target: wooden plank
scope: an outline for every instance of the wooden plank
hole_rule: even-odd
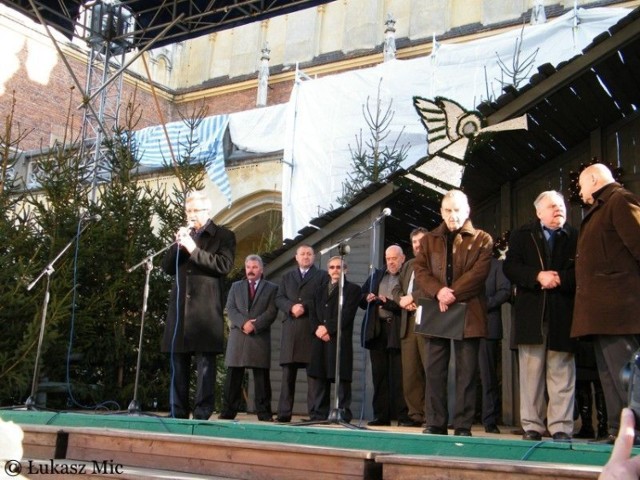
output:
[[[337,477],[349,479],[380,478],[366,472],[381,471],[374,463],[375,452],[310,446],[211,438],[111,431],[105,432],[88,429],[77,429],[70,433],[67,458],[87,461],[107,458],[117,463],[133,466],[177,471],[252,479],[259,478],[280,478],[292,480],[303,477],[307,480],[329,480]]]
[[[466,480],[494,480],[497,474],[506,474],[510,480],[531,480],[543,478],[547,480],[568,480],[597,479],[601,469],[600,467],[581,466],[523,461],[491,460],[470,459],[450,457],[446,459],[434,456],[379,455],[375,461],[383,464],[383,480],[417,480],[427,478]]]
[[[22,444],[25,457],[36,458],[54,458],[56,447],[56,443],[58,432],[62,429],[59,427],[53,427],[22,425],[24,435]]]

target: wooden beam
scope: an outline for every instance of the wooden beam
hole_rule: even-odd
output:
[[[599,43],[592,48],[573,60],[568,64],[498,110],[487,117],[487,125],[494,125],[508,119],[522,115],[545,98],[565,87],[591,67],[597,64],[606,58],[614,54],[619,50],[640,37],[640,18],[636,18],[607,39]]]

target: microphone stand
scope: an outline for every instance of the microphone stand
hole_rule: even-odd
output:
[[[336,346],[336,356],[335,365],[333,401],[334,408],[329,413],[327,420],[318,421],[302,422],[295,424],[296,426],[327,425],[336,424],[353,429],[366,430],[366,428],[358,425],[354,425],[344,420],[344,409],[340,408],[339,399],[340,377],[342,315],[344,300],[344,284],[345,280],[344,263],[344,257],[350,252],[350,248],[347,242],[352,239],[370,230],[373,230],[373,239],[376,240],[376,229],[378,222],[386,217],[383,216],[376,220],[367,228],[358,232],[351,236],[346,238],[331,246],[324,249],[319,252],[321,256],[337,247],[340,258],[341,266],[338,290],[339,299],[338,302],[337,325]],[[373,257],[372,259],[370,269],[373,265]]]
[[[171,243],[163,248],[145,257],[142,261],[128,269],[127,272],[130,273],[143,265],[145,269],[145,282],[143,290],[143,298],[141,314],[141,320],[136,370],[133,398],[128,406],[128,410],[129,414],[139,414],[141,411],[140,404],[137,398],[139,381],[139,377],[141,366],[141,358],[143,342],[143,336],[145,316],[147,311],[147,307],[149,294],[149,284],[151,271],[153,270],[153,258],[169,249],[175,243]]]
[[[42,308],[40,328],[38,342],[30,395],[26,401],[25,406],[28,410],[32,410],[36,409],[36,399],[40,364],[40,360],[44,336],[48,306],[50,298],[50,284],[51,276],[55,270],[54,265],[88,227],[90,223],[86,222],[82,228],[78,230],[74,236],[56,256],[43,270],[27,287],[27,291],[31,291],[44,275],[47,277],[45,291]]]

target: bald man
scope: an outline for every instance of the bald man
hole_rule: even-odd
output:
[[[584,203],[590,206],[582,221],[578,239],[575,270],[576,280],[576,295],[571,337],[592,336],[599,374],[604,391],[609,427],[608,443],[613,443],[618,433],[621,411],[627,402],[626,390],[620,379],[620,370],[628,362],[639,346],[640,324],[637,317],[640,310],[640,198],[617,183],[609,169],[600,163],[585,168],[579,177],[580,195]]]
[[[403,394],[401,352],[400,347],[400,320],[401,308],[393,299],[393,290],[398,286],[400,270],[406,258],[400,246],[392,245],[385,250],[386,269],[376,269],[362,287],[363,297],[359,306],[367,311],[362,326],[361,339],[362,345],[369,350],[372,369],[372,376],[374,389],[372,403],[374,418],[367,424],[371,426],[389,426],[392,419],[398,419],[398,426],[414,426],[414,422],[408,417],[408,411]]]

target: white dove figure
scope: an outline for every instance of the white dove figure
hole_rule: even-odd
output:
[[[416,163],[409,171],[407,177],[421,184],[429,187],[441,193],[460,186],[466,164],[464,160],[470,143],[480,135],[489,132],[520,129],[527,129],[527,120],[526,115],[487,127],[480,112],[466,110],[460,105],[454,101],[440,97],[430,100],[415,96],[414,104],[422,123],[427,131],[428,149],[428,155]]]

